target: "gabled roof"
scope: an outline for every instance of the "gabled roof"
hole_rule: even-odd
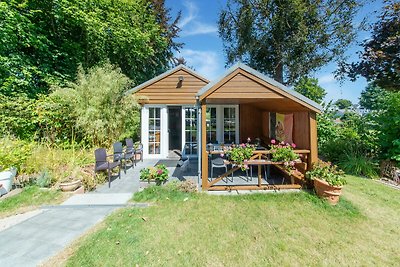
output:
[[[293,90],[261,73],[248,66],[244,64],[239,62],[231,67],[223,74],[212,82],[203,87],[195,96],[202,100],[220,87],[215,85],[219,84],[222,81],[228,76],[232,73],[239,69],[240,69],[262,80],[267,83],[272,85],[273,87],[268,89],[275,90],[279,94],[285,93],[290,95],[292,100],[304,106],[312,107],[315,111],[320,112],[322,111],[322,107],[317,103],[312,100]],[[277,88],[278,90],[274,89]]]
[[[198,78],[206,83],[209,83],[209,80],[208,80],[189,68],[182,64],[179,65],[153,78],[131,89],[126,92],[126,94],[135,93],[148,86],[159,81],[168,76],[180,70],[183,70]]]

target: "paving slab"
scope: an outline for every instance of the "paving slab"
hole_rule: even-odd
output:
[[[73,241],[79,237],[96,224],[100,222],[113,211],[122,206],[132,206],[128,202],[139,188],[139,182],[140,170],[145,167],[153,166],[158,160],[144,160],[132,168],[128,168],[126,172],[121,171],[121,178],[114,179],[109,188],[108,183],[101,186],[94,191],[86,194],[74,195],[59,206],[54,206],[42,207],[39,211],[13,219],[9,218],[6,227],[0,228],[0,267],[15,266],[35,266],[44,262],[61,251]],[[147,203],[142,203],[134,206],[142,207],[146,207]]]
[[[76,207],[72,208],[48,209],[37,215],[28,219],[1,232],[1,244],[7,244],[0,249],[0,266],[36,266],[50,257],[60,251],[94,225],[102,221],[104,217],[111,213],[117,207],[106,207],[81,208]]]

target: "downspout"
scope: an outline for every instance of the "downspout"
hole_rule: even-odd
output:
[[[196,99],[197,117],[197,139],[198,147],[197,151],[198,155],[198,185],[200,190],[201,188],[201,182],[200,184],[201,179],[202,159],[201,154],[202,156],[202,137],[201,135],[202,131],[201,127],[202,123],[202,117],[201,106],[198,95],[197,97],[196,95]]]

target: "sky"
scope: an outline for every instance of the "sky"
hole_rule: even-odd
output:
[[[218,34],[218,17],[220,12],[226,5],[226,0],[165,0],[166,6],[171,9],[171,15],[175,18],[178,12],[182,11],[182,16],[178,26],[181,28],[180,37],[176,40],[185,44],[176,56],[185,58],[188,66],[192,67],[201,75],[210,80],[220,77],[226,69],[225,58],[222,41]],[[327,93],[324,101],[336,100],[342,98],[349,99],[354,103],[358,103],[358,99],[362,90],[366,87],[367,83],[363,77],[354,82],[347,80],[343,82],[336,81],[333,73],[336,69],[336,63],[330,63],[314,73],[314,77],[319,79],[319,85],[325,89]],[[375,11],[379,11],[383,5],[381,1],[373,1],[367,1],[365,6],[361,9],[356,19],[356,23],[360,21],[363,17],[367,17],[373,21],[376,19]],[[349,62],[358,61],[357,51],[361,51],[362,47],[357,44],[369,37],[369,32],[359,32],[356,43],[350,46],[346,54],[349,58]]]

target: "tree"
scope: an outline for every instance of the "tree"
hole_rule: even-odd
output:
[[[385,99],[388,94],[388,92],[381,88],[373,85],[369,83],[365,90],[362,91],[361,94],[359,103],[362,108],[369,110],[378,110],[382,108],[382,105],[385,100]]]
[[[360,4],[354,0],[315,1],[287,0],[230,0],[220,14],[219,21],[219,33],[223,41],[228,65],[238,61],[242,61],[259,70],[274,77],[277,81],[287,84],[292,84],[297,80],[333,60],[341,58],[348,45],[353,41],[355,34],[353,19]]]
[[[334,104],[340,109],[347,109],[351,107],[353,105],[351,101],[346,99],[338,99]]]
[[[163,7],[165,1],[159,0],[138,0],[134,1],[118,0],[83,0],[79,1],[71,0],[53,0],[49,1],[35,0],[0,1],[0,93],[8,96],[25,94],[29,97],[38,97],[39,93],[49,93],[51,85],[64,85],[68,82],[75,80],[78,66],[87,69],[107,61],[120,67],[123,72],[136,83],[145,81],[164,71],[170,64],[174,49],[180,46],[173,41],[179,31],[176,20],[169,24],[169,10]]]
[[[318,103],[321,103],[323,99],[326,95],[326,91],[320,86],[318,84],[318,79],[314,78],[305,77],[301,77],[294,87],[294,90],[298,92],[312,100]]]
[[[385,1],[387,4],[382,11],[378,21],[372,25],[373,29],[371,38],[367,40],[363,43],[364,51],[360,55],[360,62],[348,64],[344,63],[341,66],[340,72],[348,75],[353,80],[357,79],[360,75],[364,77],[375,85],[387,90],[400,91],[400,62],[399,58],[400,48],[400,1]]]

